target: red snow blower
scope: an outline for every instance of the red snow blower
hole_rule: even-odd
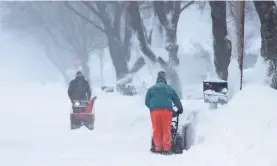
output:
[[[96,96],[89,100],[74,100],[72,104],[72,108],[70,116],[71,128],[72,130],[81,128],[83,126],[87,127],[89,130],[93,130],[94,128],[94,122],[95,118],[94,111],[94,103],[97,98]]]

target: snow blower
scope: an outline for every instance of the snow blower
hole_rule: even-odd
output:
[[[93,130],[94,128],[95,115],[94,114],[94,104],[97,97],[96,96],[89,100],[77,100],[73,101],[72,110],[70,115],[70,119],[71,127],[72,130],[81,128],[83,126],[87,127],[89,130]]]

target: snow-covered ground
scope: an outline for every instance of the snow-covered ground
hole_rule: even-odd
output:
[[[31,84],[23,84],[19,87],[13,86],[1,86],[0,134],[0,165],[7,166],[57,166],[96,165],[100,166],[111,165],[115,166],[130,165],[134,166],[161,165],[181,165],[206,166],[243,166],[247,165],[258,166],[272,166],[277,164],[276,142],[277,138],[277,114],[276,110],[277,92],[263,85],[257,84],[248,84],[243,91],[236,93],[230,103],[216,110],[210,111],[202,100],[187,100],[183,101],[185,112],[182,116],[182,123],[186,123],[187,116],[192,112],[197,112],[194,146],[182,155],[166,156],[155,155],[149,152],[151,133],[151,125],[148,111],[144,104],[144,96],[127,97],[112,93],[98,93],[99,97],[96,102],[96,123],[94,132],[83,128],[73,131],[69,130],[69,113],[70,105],[66,95],[66,88],[62,85],[53,83],[44,85],[33,83]]]

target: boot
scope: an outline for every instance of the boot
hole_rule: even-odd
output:
[[[150,151],[153,153],[158,154],[162,154],[164,152],[162,151],[156,151],[155,148],[151,148]]]
[[[161,154],[166,155],[172,155],[173,154],[172,151],[163,151],[163,153]]]

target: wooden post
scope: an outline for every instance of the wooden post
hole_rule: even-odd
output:
[[[99,52],[100,64],[100,69],[101,83],[101,88],[104,86],[103,83],[104,85],[103,81],[104,83],[103,74],[103,59],[104,53],[103,52],[103,48],[100,48]]]
[[[242,90],[243,74],[243,68],[244,50],[244,32],[245,14],[245,1],[238,1],[234,3],[238,4],[236,6],[236,23],[238,38],[238,54],[239,54],[238,58],[240,73],[240,90]]]
[[[212,110],[217,108],[217,103],[209,103],[209,109]]]

